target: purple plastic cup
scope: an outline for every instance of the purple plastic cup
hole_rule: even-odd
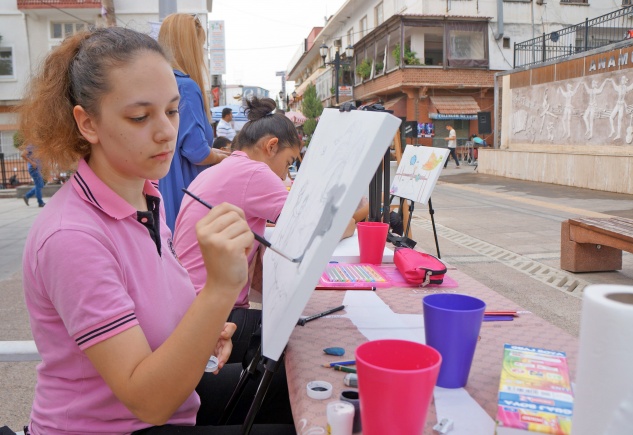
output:
[[[460,388],[466,386],[486,306],[482,300],[470,296],[458,294],[433,294],[423,298],[423,308],[426,344],[437,350],[442,355],[442,361],[437,382],[437,386],[445,388]]]

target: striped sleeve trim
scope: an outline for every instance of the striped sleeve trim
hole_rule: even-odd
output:
[[[134,312],[130,310],[120,314],[88,329],[81,331],[73,337],[81,350],[84,350],[94,345],[120,333],[130,328],[139,324]]]

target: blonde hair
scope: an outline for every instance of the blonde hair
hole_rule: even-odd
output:
[[[26,92],[18,110],[20,118],[19,130],[24,140],[22,148],[32,145],[34,157],[40,160],[45,175],[53,169],[65,170],[73,169],[81,158],[89,158],[91,151],[91,145],[80,133],[73,115],[73,106],[80,105],[89,115],[99,118],[101,99],[112,90],[113,85],[110,81],[109,74],[111,70],[133,62],[143,52],[153,52],[165,57],[163,50],[158,43],[148,36],[129,29],[112,27],[78,33],[65,39],[62,44],[49,53],[37,73],[30,81]]]
[[[173,68],[181,71],[190,76],[192,80],[198,84],[202,93],[204,106],[206,115],[209,121],[211,121],[209,98],[205,90],[206,80],[208,76],[208,71],[204,59],[203,46],[205,42],[206,34],[200,22],[197,17],[187,14],[177,14],[168,15],[163,21],[161,25],[158,38],[158,42],[171,56],[172,61],[171,64]]]

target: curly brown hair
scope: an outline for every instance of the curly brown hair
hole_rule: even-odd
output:
[[[112,85],[109,81],[109,70],[130,63],[142,52],[155,52],[166,57],[159,44],[150,37],[130,29],[114,27],[81,32],[67,38],[47,56],[36,75],[31,79],[24,97],[18,109],[19,117],[19,130],[24,139],[22,148],[32,144],[34,157],[40,160],[42,168],[46,174],[51,170],[73,170],[80,159],[89,158],[91,151],[90,143],[81,135],[74,119],[73,108],[77,105],[82,106],[88,114],[97,118],[100,114],[100,104],[102,97],[111,90]]]

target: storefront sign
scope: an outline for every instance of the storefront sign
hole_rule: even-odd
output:
[[[429,113],[429,118],[439,120],[476,120],[478,119],[476,114],[449,114],[433,113]]]
[[[352,92],[352,86],[339,86],[339,96],[347,96],[351,97],[353,95]]]

